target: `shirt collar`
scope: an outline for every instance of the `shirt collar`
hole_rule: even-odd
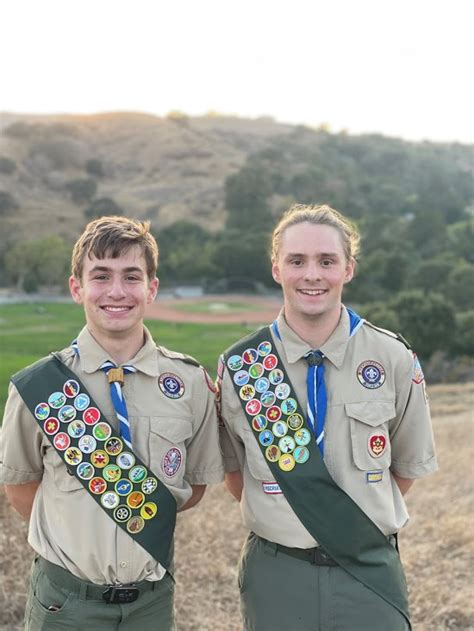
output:
[[[332,363],[339,369],[342,365],[350,335],[350,326],[349,315],[345,307],[342,306],[340,319],[335,329],[329,338],[319,349],[328,359]],[[277,319],[277,322],[285,354],[289,363],[294,363],[303,357],[311,350],[317,350],[311,348],[308,343],[301,339],[297,333],[287,324],[284,314],[284,309],[282,309]]]
[[[82,371],[90,374],[99,370],[105,361],[110,360],[110,356],[100,345],[85,326],[80,333],[77,340]],[[158,377],[158,361],[157,357],[156,346],[150,333],[146,327],[144,327],[145,343],[135,356],[128,363],[132,365],[139,371],[153,377]]]

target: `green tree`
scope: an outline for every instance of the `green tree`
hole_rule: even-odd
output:
[[[249,165],[243,168],[236,174],[229,176],[225,183],[225,201],[228,214],[226,227],[230,229],[235,228],[241,230],[269,230],[272,222],[271,214],[267,199],[272,191],[270,178],[263,167]]]
[[[90,205],[84,211],[85,217],[89,220],[104,216],[119,216],[123,215],[123,210],[113,199],[106,197],[98,198],[92,201]]]
[[[452,345],[452,350],[455,355],[465,355],[474,357],[474,310],[470,310],[456,315],[456,332],[453,338]]]
[[[470,218],[464,221],[454,223],[448,227],[448,238],[452,249],[458,256],[462,257],[467,261],[474,264],[474,218]]]
[[[91,178],[82,178],[69,181],[66,185],[66,188],[69,192],[74,203],[79,204],[90,201],[94,196],[97,190],[97,184],[95,180]]]
[[[450,273],[447,280],[446,289],[446,295],[454,304],[459,310],[474,309],[474,264],[462,263],[454,268]]]

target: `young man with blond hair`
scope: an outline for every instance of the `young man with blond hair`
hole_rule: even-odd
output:
[[[284,307],[274,323],[245,338],[226,351],[219,367],[223,446],[227,488],[240,502],[244,522],[251,532],[242,551],[239,572],[242,617],[246,630],[396,631],[410,628],[406,584],[396,544],[397,532],[407,523],[408,515],[403,496],[415,480],[437,469],[429,411],[421,368],[415,355],[401,336],[373,326],[342,304],[343,287],[353,279],[360,238],[354,226],[341,214],[327,206],[294,206],[284,215],[274,230],[272,245],[272,275],[283,291]]]
[[[0,448],[0,477],[12,506],[29,522],[29,542],[37,554],[33,565],[24,624],[28,631],[56,629],[115,631],[174,630],[173,536],[177,511],[197,505],[209,483],[218,483],[223,477],[218,441],[214,394],[204,369],[190,357],[156,345],[143,323],[145,307],[154,301],[158,288],[157,270],[158,248],[147,223],[120,217],[104,217],[89,223],[74,247],[69,287],[74,301],[84,307],[86,325],[70,345],[13,376],[4,417]]]

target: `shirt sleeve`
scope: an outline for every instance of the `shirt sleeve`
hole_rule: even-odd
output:
[[[423,373],[416,354],[410,352],[410,356],[399,376],[397,387],[397,416],[395,422],[390,429],[392,456],[391,470],[399,476],[411,479],[421,478],[436,471],[438,467],[435,451],[434,439],[426,389]]]
[[[218,423],[215,396],[215,388],[209,376],[203,368],[198,368],[193,385],[193,399],[196,403],[196,408],[193,412],[194,418],[194,429],[193,436],[186,442],[186,467],[185,478],[191,485],[214,484],[223,481],[223,470],[222,455],[220,450],[218,432]]]
[[[0,483],[7,484],[24,484],[29,482],[42,480],[43,472],[43,433],[13,384],[10,384],[8,398],[5,409],[4,417],[0,435]]]
[[[242,426],[242,422],[247,422],[245,418],[239,401],[235,393],[231,378],[227,370],[222,366],[220,366],[218,372],[219,426],[219,437],[224,460],[224,468],[226,472],[231,472],[242,470],[245,456],[244,446],[239,434],[239,430]]]

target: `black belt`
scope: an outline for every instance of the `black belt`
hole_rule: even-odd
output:
[[[148,581],[144,580],[139,582],[125,585],[121,584],[115,585],[101,585],[85,581],[73,575],[67,570],[48,561],[42,557],[38,557],[36,561],[40,570],[44,572],[49,579],[57,585],[79,593],[81,598],[93,600],[104,600],[110,604],[122,604],[134,602],[143,593],[154,590],[161,581]]]
[[[261,538],[267,548],[269,548],[275,553],[282,553],[297,559],[309,562],[309,563],[320,566],[339,566],[327,553],[324,549],[319,546],[307,549],[293,548],[284,546]]]

